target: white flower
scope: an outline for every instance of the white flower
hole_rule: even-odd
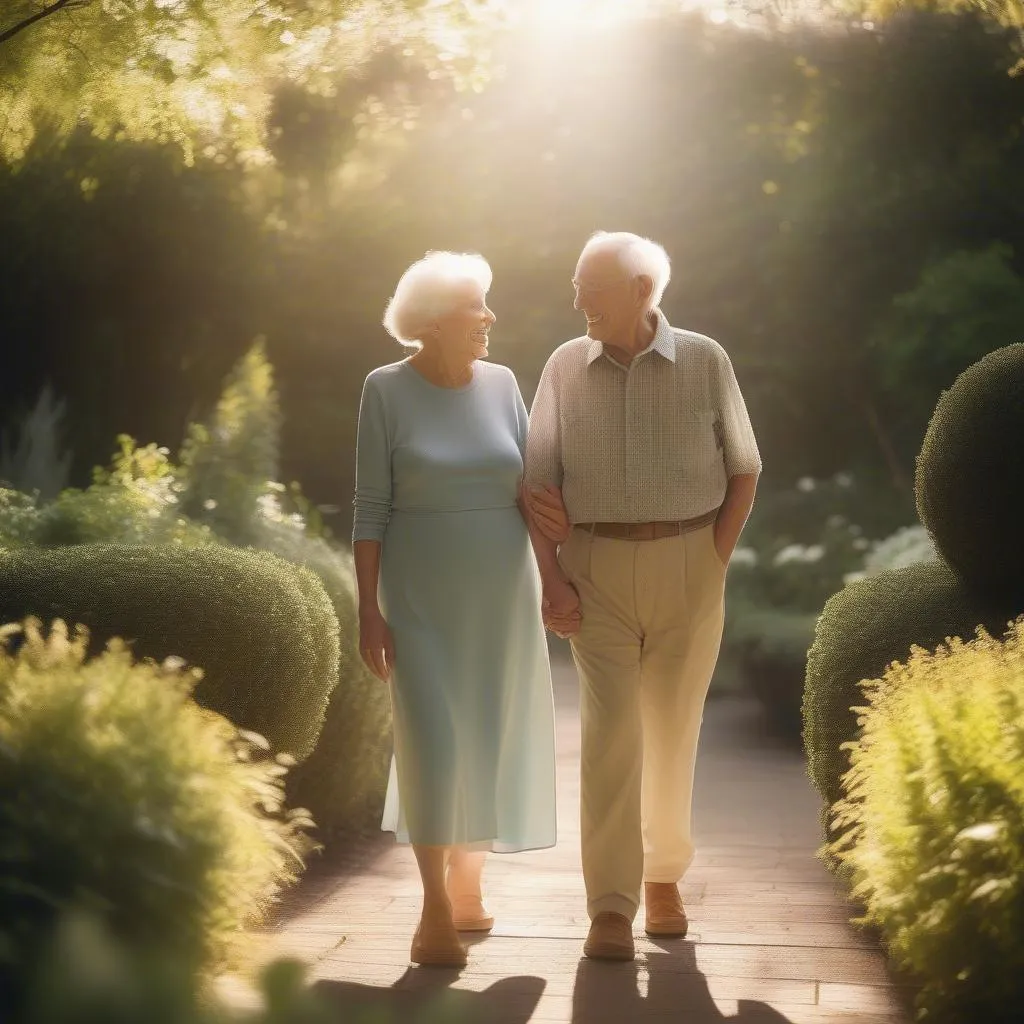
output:
[[[802,561],[804,549],[803,545],[797,544],[790,544],[778,551],[773,559],[773,565],[779,566],[796,561]]]
[[[738,547],[733,551],[730,563],[735,566],[742,566],[755,567],[759,562],[757,551],[749,547]]]
[[[868,571],[889,568],[897,568],[921,562],[936,560],[937,554],[931,539],[923,526],[918,523],[901,529],[874,545],[865,562],[865,567]]]
[[[211,498],[207,498],[203,503],[204,510],[211,511],[217,507],[217,501]]]
[[[820,560],[825,554],[825,549],[823,545],[818,544],[807,547],[803,554],[803,562],[815,562]]]
[[[816,486],[815,480],[811,477],[803,477],[798,480],[796,485],[797,489],[805,493],[813,491]]]

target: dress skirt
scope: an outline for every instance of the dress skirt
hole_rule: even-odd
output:
[[[382,547],[380,600],[395,641],[395,662],[390,684],[393,707],[394,753],[381,829],[395,832],[399,842],[427,845],[463,845],[473,849],[513,852],[554,846],[556,831],[554,716],[546,638],[539,613],[540,582],[526,527],[516,505],[476,510],[392,512]]]

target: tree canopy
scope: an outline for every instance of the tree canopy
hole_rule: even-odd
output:
[[[472,41],[481,21],[481,0],[245,0],[8,0],[0,16],[0,160],[20,161],[41,133],[64,139],[79,127],[119,141],[175,143],[191,163],[197,152],[254,165],[269,161],[268,128],[275,90],[285,84],[323,97],[335,97],[347,79],[364,77],[369,94],[381,80],[373,75],[374,62],[384,51],[427,68],[428,73],[468,76],[478,72]]]

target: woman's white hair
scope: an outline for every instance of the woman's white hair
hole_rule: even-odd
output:
[[[599,249],[613,252],[624,270],[632,277],[647,276],[652,280],[653,286],[650,302],[650,308],[658,307],[671,277],[671,263],[665,248],[650,239],[628,232],[615,232],[597,231],[589,238],[580,256]]]
[[[492,271],[486,260],[477,254],[429,251],[423,258],[413,263],[402,275],[387,305],[382,322],[388,333],[405,346],[416,348],[422,347],[422,338],[436,318],[450,311],[457,301],[459,289],[471,282],[479,285],[486,295],[492,281]]]

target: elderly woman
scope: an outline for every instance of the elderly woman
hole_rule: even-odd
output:
[[[548,657],[540,609],[540,585],[529,530],[564,536],[569,527],[556,516],[544,527],[527,522],[519,489],[529,421],[514,374],[504,366],[485,363],[494,315],[485,303],[492,272],[482,256],[432,252],[405,271],[385,312],[384,328],[413,353],[406,359],[376,369],[366,377],[359,410],[353,546],[358,586],[361,655],[373,672],[390,683],[394,726],[394,757],[382,827],[413,847],[423,884],[423,911],[412,943],[411,960],[422,965],[461,967],[468,959],[458,931],[489,931],[494,922],[482,904],[481,880],[485,851],[512,852],[553,846],[556,827],[553,702]]]

